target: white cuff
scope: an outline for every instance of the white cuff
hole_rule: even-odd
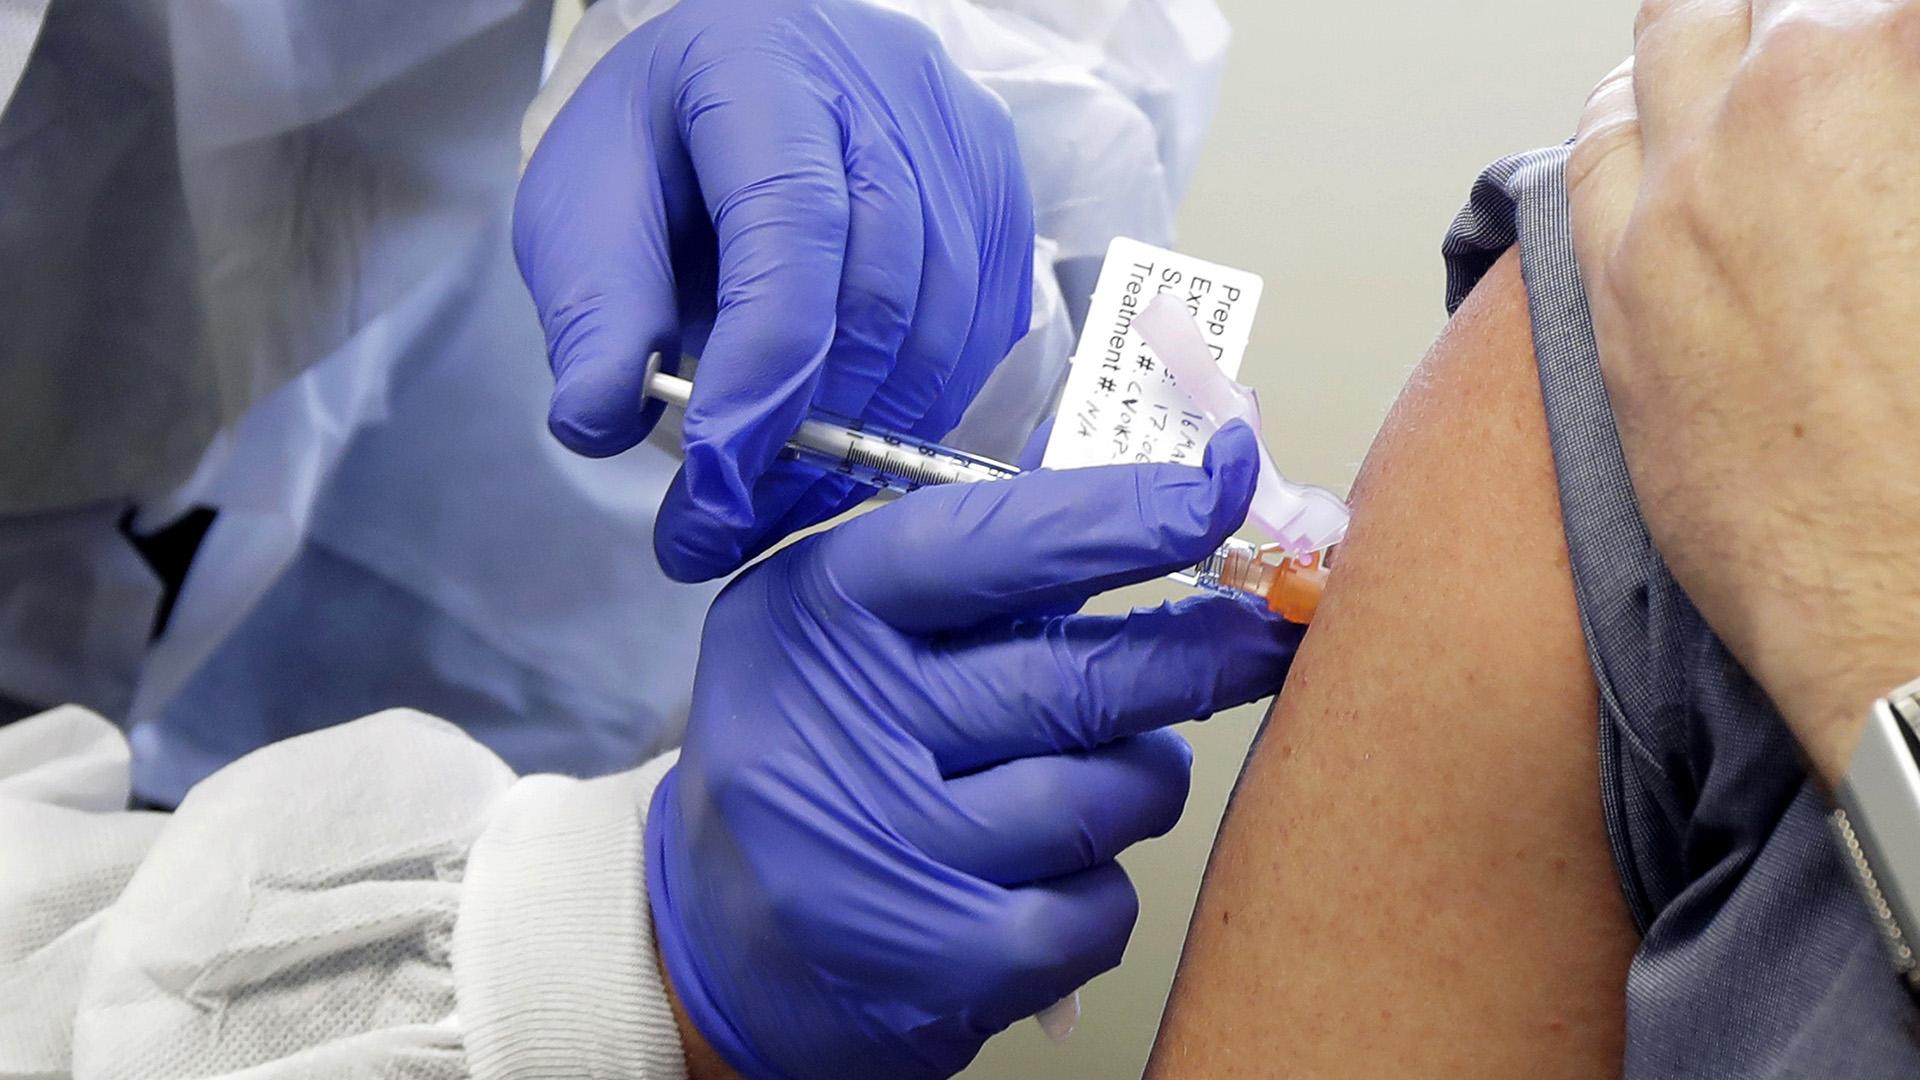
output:
[[[459,1016],[471,1074],[475,1079],[569,1077],[686,1080],[684,1054],[655,955],[645,879],[644,820],[654,790],[678,754],[664,755],[633,771],[589,781],[537,775],[516,782],[470,853],[452,951]]]

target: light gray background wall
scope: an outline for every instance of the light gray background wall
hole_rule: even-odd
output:
[[[1404,377],[1444,321],[1439,240],[1478,169],[1503,153],[1559,141],[1570,133],[1588,89],[1629,51],[1635,0],[1455,0],[1444,2],[1217,0],[1236,29],[1219,115],[1182,217],[1179,246],[1195,255],[1262,273],[1268,289],[1242,376],[1261,393],[1270,445],[1289,474],[1345,490]],[[1142,915],[1124,965],[1087,988],[1082,1028],[1065,1045],[1049,1045],[1031,1023],[1020,1025],[988,1046],[965,1080],[1116,1080],[1141,1074],[1167,994],[1205,861],[1235,776],[1265,707],[1245,707],[1184,728],[1196,751],[1194,787],[1185,818],[1172,835],[1134,850],[1124,860],[1141,895]],[[1102,601],[1111,611],[1171,595],[1145,586]],[[556,29],[570,24],[576,0],[562,0]]]

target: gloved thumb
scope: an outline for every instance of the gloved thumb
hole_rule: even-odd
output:
[[[643,378],[650,353],[680,357],[678,300],[672,259],[668,202],[648,125],[631,125],[631,102],[644,101],[646,65],[624,62],[597,67],[555,119],[529,161],[516,194],[512,235],[516,260],[542,323],[555,384],[549,412],[549,430],[570,450],[597,458],[627,451],[645,437],[661,415],[661,406],[643,399]]]
[[[547,422],[552,435],[572,451],[590,457],[607,457],[626,451],[644,439],[661,417],[664,403],[644,397],[646,358],[653,351],[656,335],[631,315],[603,309],[576,319],[577,332],[550,346],[555,379]],[[668,345],[662,353],[677,356],[677,346]]]
[[[1200,562],[1244,522],[1257,480],[1260,443],[1250,427],[1237,421],[1220,430],[1209,443],[1202,466],[1150,464],[1035,472],[1004,481],[926,489],[829,532],[820,555],[847,598],[900,630],[922,632],[962,629],[991,619],[1056,609],[1122,586],[1152,579]]]

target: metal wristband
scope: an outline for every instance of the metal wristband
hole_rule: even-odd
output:
[[[1896,969],[1911,990],[1920,995],[1920,941],[1913,936],[1920,931],[1920,679],[1875,702],[1845,778],[1834,795],[1839,807],[1829,816],[1842,854],[1888,947]]]

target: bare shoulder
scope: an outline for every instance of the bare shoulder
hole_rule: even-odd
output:
[[[1595,690],[1579,629],[1518,263],[1510,252],[1476,290],[1412,378],[1373,447],[1355,493],[1356,524],[1290,681],[1244,774],[1213,856],[1149,1075],[1156,1078],[1317,1077],[1616,1077],[1622,1065],[1624,971],[1637,941],[1615,878],[1600,811]]]

